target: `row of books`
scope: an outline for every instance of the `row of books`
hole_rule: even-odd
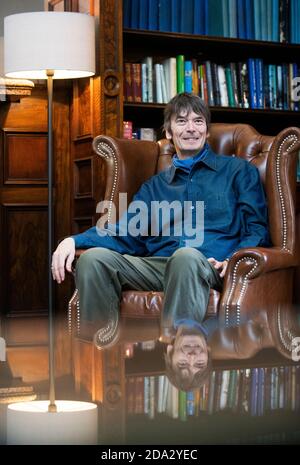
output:
[[[255,40],[282,42],[300,43],[300,33],[298,25],[300,18],[300,0],[162,0],[123,0],[123,7],[124,27],[133,29],[152,30],[171,32]]]
[[[300,90],[298,90],[299,84],[299,69],[297,63],[269,64],[258,58],[250,58],[245,62],[219,64],[208,60],[204,62],[198,62],[197,59],[187,60],[182,54],[175,57],[169,57],[162,62],[153,64],[153,57],[149,56],[145,57],[141,63],[133,63],[125,62],[124,67],[124,98],[126,102],[149,103],[166,103],[176,94],[182,92],[193,92],[200,96],[211,106],[234,107],[238,108],[291,110],[299,111]]]
[[[190,416],[198,416],[204,413],[211,414],[222,411],[255,416],[261,416],[271,411],[280,410],[295,412],[300,412],[300,366],[278,366],[280,367],[254,368],[249,368],[234,370],[222,370],[212,371],[209,382],[197,390],[188,392],[180,391],[171,384],[165,375],[151,376],[131,376],[126,379],[127,414],[144,414],[153,419],[158,413],[164,413],[171,417],[185,420]]]
[[[134,128],[133,125],[132,121],[123,121],[123,138],[126,139],[138,139],[143,140],[156,141],[157,139],[157,131],[153,128]],[[150,345],[150,340],[149,343]]]
[[[8,387],[0,387],[0,404],[7,404],[16,402],[29,401],[36,400],[37,396],[34,391],[32,386],[12,386]]]

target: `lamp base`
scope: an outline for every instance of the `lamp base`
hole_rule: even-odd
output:
[[[7,444],[12,445],[96,445],[97,443],[98,424],[97,405],[89,402],[71,401],[56,400],[57,409],[57,413],[48,412],[49,401],[35,401],[9,404],[7,412]]]

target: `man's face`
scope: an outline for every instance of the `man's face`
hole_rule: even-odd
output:
[[[172,365],[175,370],[181,372],[181,377],[183,378],[193,376],[197,373],[203,371],[207,367],[208,359],[208,350],[206,341],[204,335],[188,334],[177,334],[174,343],[174,349],[172,359]]]
[[[208,136],[207,127],[204,117],[192,111],[189,113],[183,113],[176,116],[174,115],[171,119],[170,131],[166,131],[167,138],[172,139],[179,159],[183,159],[195,156],[203,147]]]

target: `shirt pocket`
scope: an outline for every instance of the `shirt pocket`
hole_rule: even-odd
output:
[[[234,216],[236,212],[236,201],[233,195],[229,195],[225,192],[215,192],[207,195],[204,201],[204,219],[206,227],[228,229],[234,220]]]

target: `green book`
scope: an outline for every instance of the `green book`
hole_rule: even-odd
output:
[[[184,92],[185,89],[184,84],[184,55],[177,55],[176,57],[176,61],[177,79],[177,93],[181,93]]]

